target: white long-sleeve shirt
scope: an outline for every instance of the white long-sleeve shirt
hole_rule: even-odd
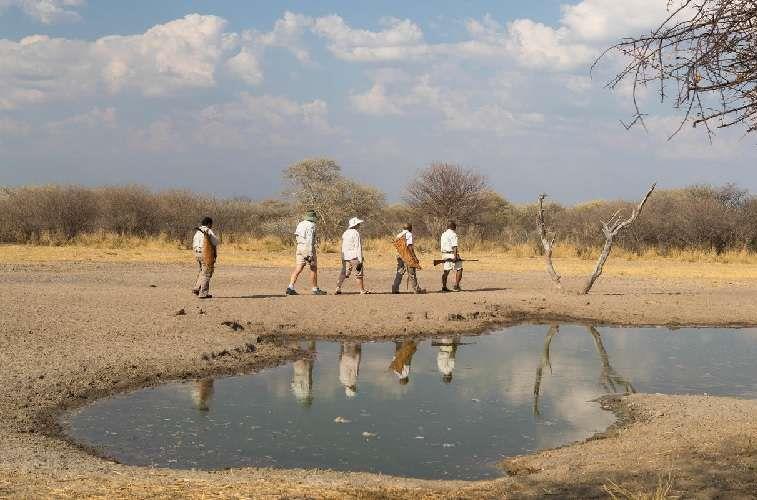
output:
[[[196,251],[202,251],[204,244],[204,239],[206,233],[209,238],[214,247],[219,244],[219,240],[215,234],[211,229],[206,226],[200,226],[198,230],[195,233],[193,239],[193,249]]]
[[[295,232],[298,250],[303,251],[307,255],[312,255],[314,252],[316,228],[315,223],[303,219],[297,226]]]
[[[347,261],[356,259],[361,262],[363,261],[363,253],[360,234],[356,229],[352,228],[344,231],[342,238],[342,259]]]

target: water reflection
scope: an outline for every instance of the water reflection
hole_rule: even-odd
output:
[[[339,380],[344,388],[346,397],[350,399],[356,396],[358,389],[358,384],[357,386],[362,347],[360,343],[348,342],[342,342],[340,349],[339,360]]]
[[[291,389],[297,401],[302,405],[308,407],[312,405],[313,401],[313,367],[315,359],[316,345],[314,341],[307,343],[305,350],[308,355],[296,361],[292,364],[293,369]]]
[[[601,370],[599,379],[599,383],[607,393],[618,393],[621,386],[624,393],[635,393],[636,391],[631,382],[626,379],[617,372],[612,366],[609,360],[609,356],[604,346],[601,335],[594,326],[587,326],[586,328],[593,339],[595,347],[601,363]],[[551,376],[552,368],[550,357],[550,348],[552,340],[559,332],[559,325],[551,325],[546,335],[543,346],[540,365],[537,367],[533,393],[534,397],[533,404],[533,414],[540,417],[539,400],[544,370],[547,367]]]
[[[397,377],[400,385],[405,385],[409,383],[410,368],[413,356],[417,350],[417,343],[414,341],[395,341],[395,353],[389,368]]]
[[[209,405],[214,393],[214,379],[210,378],[206,378],[197,381],[192,391],[192,398],[197,409],[201,411],[209,411],[210,407]]]
[[[439,346],[439,351],[437,355],[437,368],[442,376],[442,381],[447,384],[452,383],[453,374],[455,367],[455,360],[457,349],[460,344],[460,337],[456,335],[453,337],[444,337],[438,342],[433,342],[432,346]]]

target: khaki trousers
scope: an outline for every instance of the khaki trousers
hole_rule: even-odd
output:
[[[416,272],[416,268],[407,267],[404,261],[399,257],[397,257],[397,268],[392,290],[393,293],[399,293],[400,286],[405,272],[407,272],[409,276],[410,285],[414,291],[418,291],[420,287],[418,283]]]
[[[195,251],[195,256],[199,266],[199,271],[195,286],[194,291],[198,292],[199,296],[202,297],[209,295],[210,285],[210,280],[213,274],[214,266],[207,266],[203,261],[202,251]]]

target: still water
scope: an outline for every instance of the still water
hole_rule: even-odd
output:
[[[252,375],[176,383],[102,400],[65,416],[63,422],[69,436],[123,463],[178,468],[220,468],[250,466],[320,468],[381,473],[422,478],[479,479],[501,475],[495,464],[505,457],[574,442],[606,429],[615,418],[592,401],[604,394],[630,392],[728,395],[757,398],[757,330],[606,328],[524,325],[481,336],[450,336],[423,340],[391,342],[301,342],[301,347],[311,352],[310,357]]]

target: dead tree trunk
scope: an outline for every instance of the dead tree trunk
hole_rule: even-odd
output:
[[[537,218],[537,226],[544,251],[544,258],[548,274],[557,288],[562,289],[561,276],[555,269],[553,265],[552,258],[553,247],[556,235],[552,236],[551,240],[548,238],[545,223],[543,202],[547,195],[542,193],[539,197],[539,208]]]
[[[652,184],[646,194],[637,207],[635,207],[630,217],[624,220],[620,218],[620,211],[615,212],[607,223],[602,220],[602,229],[606,240],[602,252],[597,261],[594,271],[587,281],[582,290],[582,294],[586,296],[603,271],[603,267],[611,251],[614,241],[615,236],[623,229],[631,224],[637,219],[655,188],[657,184]]]
[[[539,404],[540,388],[542,380],[544,367],[549,368],[551,374],[552,368],[550,358],[550,345],[553,337],[559,333],[559,325],[552,324],[549,329],[545,339],[541,363],[537,369],[533,392],[534,396],[533,407],[533,412],[535,416],[540,416]]]

